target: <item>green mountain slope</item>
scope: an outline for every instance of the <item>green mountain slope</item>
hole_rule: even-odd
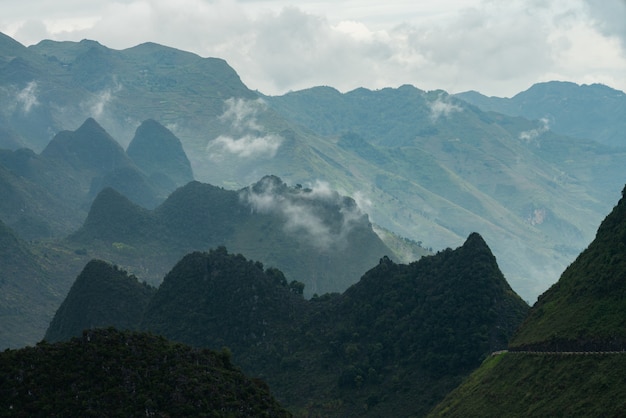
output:
[[[339,165],[351,168],[351,174],[370,187],[360,191],[374,203],[370,215],[375,222],[436,247],[445,247],[478,229],[492,244],[506,274],[518,292],[529,299],[548,281],[554,282],[559,274],[591,238],[611,198],[621,187],[625,154],[592,141],[559,137],[540,123],[483,111],[441,91],[425,92],[410,86],[397,88],[374,91],[359,89],[343,94],[329,88],[320,87],[265,99],[273,109],[327,139],[327,149],[336,144],[341,150],[330,154]]]
[[[19,350],[8,350],[0,353],[0,408],[11,415],[84,416],[199,416],[282,417],[291,416],[272,397],[266,384],[258,380],[248,378],[230,364],[227,354],[195,349],[147,334],[123,332],[109,329],[84,332],[83,336],[67,342],[52,344],[45,343]]]
[[[135,277],[131,277],[124,271],[114,266],[99,260],[92,260],[85,267],[72,286],[69,292],[58,309],[45,334],[45,340],[51,342],[68,340],[72,337],[80,336],[84,329],[114,327],[120,330],[132,330],[137,328],[140,322],[144,311],[155,290],[145,284],[139,283]]]
[[[567,269],[556,284],[543,294],[532,308],[530,314],[510,341],[508,353],[495,356],[486,362],[432,412],[431,416],[552,416],[556,415],[577,416],[620,416],[625,404],[619,394],[625,390],[624,373],[626,369],[624,350],[626,343],[624,331],[624,310],[623,295],[626,284],[624,280],[626,269],[624,240],[626,228],[626,200],[622,193],[622,198],[602,223],[594,240]]]
[[[341,295],[329,294],[306,301],[299,294],[297,283],[289,283],[279,270],[268,269],[239,255],[230,254],[223,248],[206,253],[193,253],[183,258],[165,278],[145,312],[142,328],[196,346],[220,347],[226,345],[233,351],[234,361],[248,373],[261,377],[268,382],[280,400],[297,415],[350,416],[403,416],[422,415],[455,386],[491,351],[505,347],[509,337],[525,315],[528,307],[511,289],[504,279],[491,252],[479,235],[474,234],[457,250],[447,250],[409,265],[400,265],[384,258],[357,283]]]
[[[624,373],[626,369],[626,356],[620,354],[610,355],[544,355],[507,353],[490,358],[459,387],[452,392],[444,401],[429,413],[429,417],[537,417],[572,416],[587,417],[622,416],[626,404],[622,395],[624,389]]]

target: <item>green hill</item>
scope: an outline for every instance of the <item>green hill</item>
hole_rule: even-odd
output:
[[[465,417],[470,416],[622,416],[625,405],[622,394],[626,387],[625,331],[624,292],[626,288],[626,252],[624,244],[626,235],[626,200],[623,192],[622,198],[602,223],[594,240],[564,272],[558,282],[542,295],[509,343],[509,352],[491,357],[432,412],[431,416]]]
[[[34,347],[0,352],[0,407],[3,415],[28,416],[174,416],[283,417],[291,416],[272,397],[267,386],[259,380],[248,378],[232,366],[227,353],[218,353],[207,350],[198,350],[147,334],[124,332],[108,329],[86,331],[83,335],[68,342],[50,344],[43,342]]]
[[[99,260],[92,260],[85,267],[72,286],[69,292],[58,309],[45,334],[45,340],[51,342],[66,340],[76,336],[80,336],[84,329],[114,327],[120,330],[132,330],[137,329],[145,309],[155,290],[147,285],[139,283],[135,277],[130,276],[124,271],[114,266]]]

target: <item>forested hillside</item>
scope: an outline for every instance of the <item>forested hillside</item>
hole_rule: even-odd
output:
[[[220,416],[246,417],[286,417],[291,416],[272,398],[268,386],[257,379],[249,379],[231,364],[229,353],[195,349],[148,334],[105,330],[90,330],[67,342],[51,344],[43,342],[36,346],[0,352],[0,408],[5,416]]]
[[[218,349],[228,347],[233,355],[233,362],[247,373],[267,381],[278,399],[295,415],[348,416],[422,416],[452,389],[493,351],[505,348],[509,338],[526,314],[528,307],[506,282],[491,251],[479,234],[470,234],[464,245],[455,250],[448,249],[410,264],[398,264],[385,257],[344,293],[329,293],[307,300],[302,297],[303,283],[288,279],[280,270],[229,252],[223,246],[207,252],[194,252],[183,257],[167,275],[146,308],[138,328],[198,347]],[[92,311],[84,305],[82,313],[75,294],[71,293],[76,309],[59,311],[54,320],[72,324]],[[129,300],[134,291],[117,285],[102,289],[101,297],[104,301]],[[127,297],[119,297],[122,291],[129,291]]]

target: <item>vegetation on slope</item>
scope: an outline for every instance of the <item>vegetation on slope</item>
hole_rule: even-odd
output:
[[[140,416],[285,417],[290,415],[272,397],[266,384],[256,379],[249,379],[231,365],[229,352],[216,353],[209,350],[200,350],[169,342],[163,338],[141,333],[122,332],[111,329],[86,331],[83,335],[68,342],[51,344],[43,342],[34,347],[0,352],[0,414],[20,416]]]
[[[428,417],[538,417],[574,416],[581,417],[621,417],[626,407],[626,400],[623,395],[626,384],[624,376],[626,369],[626,356],[621,354],[587,355],[546,355],[507,353],[488,358],[459,388],[452,391],[445,400],[429,413]]]

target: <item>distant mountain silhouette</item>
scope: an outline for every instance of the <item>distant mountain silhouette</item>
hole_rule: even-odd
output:
[[[133,138],[126,151],[127,155],[134,161],[136,165],[154,181],[168,185],[171,190],[184,185],[194,179],[191,166],[179,140],[173,133],[153,119],[148,119],[138,127]]]

